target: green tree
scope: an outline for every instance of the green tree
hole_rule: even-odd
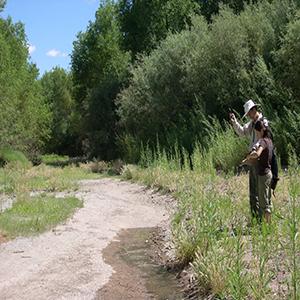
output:
[[[118,13],[122,31],[124,35],[124,45],[125,49],[131,51],[135,57],[135,55],[141,52],[149,53],[159,42],[165,38],[169,32],[178,32],[185,28],[187,24],[190,24],[190,15],[197,11],[197,6],[194,0],[163,0],[155,0],[151,1],[145,0],[138,0],[134,1],[130,0],[121,0],[119,3],[119,11]]]
[[[79,133],[81,141],[87,146],[86,151],[92,156],[96,156],[106,159],[110,159],[114,157],[115,147],[111,146],[115,143],[116,132],[115,134],[116,121],[114,100],[122,85],[126,78],[130,55],[121,49],[122,37],[119,24],[116,5],[109,1],[102,3],[96,13],[96,20],[90,23],[86,31],[79,34],[77,39],[74,43],[74,47],[72,55],[72,72],[76,105],[76,111],[80,114],[79,125]]]
[[[294,21],[289,24],[287,28],[287,32],[283,38],[282,43],[282,47],[277,51],[276,56],[277,61],[276,76],[282,84],[291,90],[294,96],[294,103],[290,103],[295,110],[299,111],[300,97],[300,42],[299,38],[300,34],[300,10],[298,16]]]
[[[251,98],[271,108],[269,111],[279,108],[285,100],[286,93],[277,83],[273,73],[273,55],[278,46],[278,41],[289,19],[289,11],[292,6],[292,1],[283,1],[281,7],[278,0],[271,2],[265,1],[256,5],[249,5],[238,15],[228,7],[223,7],[210,25],[201,17],[197,16],[193,18],[191,28],[175,34],[169,34],[165,40],[154,50],[148,56],[144,55],[132,72],[132,77],[129,87],[123,90],[119,97],[119,107],[118,112],[123,126],[130,135],[145,143],[156,144],[157,136],[161,145],[167,148],[177,143],[191,151],[196,140],[202,141],[207,132],[207,116],[217,116],[220,121],[226,118],[230,107],[242,113],[244,101]],[[275,16],[281,16],[279,21]]]
[[[173,146],[177,143],[190,151],[192,146],[193,142],[200,133],[202,115],[202,111],[196,98],[187,92],[183,83],[187,75],[186,70],[186,62],[191,53],[191,49],[201,49],[201,41],[207,40],[208,27],[205,21],[200,18],[197,22],[192,31],[184,31],[180,33],[169,35],[149,56],[145,55],[140,63],[132,72],[132,78],[129,87],[120,94],[118,101],[119,106],[118,111],[122,125],[127,132],[145,144],[149,143],[153,147],[156,143],[158,137],[160,144],[164,147]]]
[[[47,151],[64,154],[74,154],[74,134],[73,130],[74,110],[74,101],[72,97],[72,80],[70,74],[63,69],[55,66],[51,71],[45,73],[41,79],[41,83],[43,91],[43,94],[50,108],[52,116],[51,136],[47,144]]]
[[[0,64],[1,68],[0,73],[0,147],[10,147],[24,151],[32,154],[40,150],[48,136],[49,132],[49,109],[43,98],[41,91],[41,87],[37,79],[38,73],[36,66],[28,62],[29,55],[27,47],[27,41],[23,25],[19,23],[14,24],[9,17],[7,20],[0,18]]]
[[[237,14],[244,10],[247,4],[254,3],[258,2],[257,1],[257,0],[252,1],[250,0],[204,0],[206,1],[200,0],[196,0],[197,3],[199,3],[200,10],[201,14],[205,17],[207,21],[211,22],[214,15],[218,15],[221,7],[225,5],[229,6],[233,11],[233,12]]]

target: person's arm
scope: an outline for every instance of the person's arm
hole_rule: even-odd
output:
[[[247,157],[247,159],[255,159],[259,158],[264,148],[260,145],[259,146],[257,150],[253,150]]]
[[[235,131],[238,135],[242,137],[245,136],[249,135],[251,130],[251,122],[248,123],[243,126],[241,126],[239,122],[237,120],[234,114],[231,114],[230,118],[231,120],[232,125]]]
[[[255,161],[261,156],[262,152],[264,149],[265,145],[262,143],[258,142],[258,147],[254,150],[252,150],[242,162],[244,164],[246,164],[251,165],[253,161]]]

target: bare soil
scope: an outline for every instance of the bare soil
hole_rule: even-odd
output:
[[[5,236],[4,234],[0,232],[0,244],[6,242],[7,240],[6,234]]]
[[[169,197],[160,195],[139,185],[108,178],[104,179],[81,181],[81,187],[76,196],[82,198],[84,202],[84,207],[78,210],[70,220],[49,232],[29,238],[20,238],[0,244],[0,299],[119,299],[152,299],[156,297],[147,292],[146,281],[139,269],[124,265],[121,270],[113,261],[114,256],[105,260],[103,252],[105,248],[112,253],[108,245],[115,240],[123,229],[156,227],[169,222],[169,215],[170,211],[165,204],[173,201]],[[113,292],[118,290],[123,295],[128,298],[112,298]],[[119,279],[114,281],[114,274],[120,275]],[[121,285],[125,289],[119,289]]]

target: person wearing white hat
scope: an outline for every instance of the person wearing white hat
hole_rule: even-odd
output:
[[[268,127],[268,120],[263,116],[261,112],[258,111],[258,105],[254,101],[250,99],[244,105],[244,113],[243,118],[246,116],[251,120],[243,126],[238,122],[234,113],[230,113],[230,119],[234,129],[237,134],[242,137],[248,137],[249,141],[249,152],[256,148],[257,143],[259,138],[256,133],[254,127],[258,120],[262,121],[265,127]],[[258,181],[257,168],[256,164],[250,165],[249,179],[250,209],[253,217],[257,217],[259,213],[258,190]]]

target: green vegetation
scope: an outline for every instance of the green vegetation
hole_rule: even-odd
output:
[[[202,292],[221,299],[299,299],[299,234],[300,210],[299,206],[300,108],[300,0],[206,0],[162,0],[118,1],[106,0],[101,2],[94,21],[89,23],[85,31],[79,33],[74,43],[70,73],[57,67],[38,78],[38,68],[30,62],[24,25],[0,17],[0,164],[0,193],[15,195],[17,201],[13,208],[0,215],[0,223],[10,236],[43,230],[67,217],[80,203],[73,199],[57,200],[48,195],[35,198],[29,197],[32,191],[52,192],[77,189],[77,180],[121,173],[123,166],[120,157],[128,163],[140,163],[136,166],[124,167],[123,176],[172,193],[178,200],[178,210],[174,216],[172,228],[178,261],[183,265],[190,263]],[[247,175],[236,176],[236,169],[247,150],[245,141],[237,138],[226,122],[230,109],[242,115],[244,102],[250,98],[261,104],[264,114],[269,120],[282,165],[290,165],[287,173],[281,173],[271,226],[249,226]],[[69,157],[83,157],[91,161],[87,163]],[[0,13],[5,7],[5,0],[0,0]],[[31,167],[26,158],[33,162],[39,166]]]
[[[26,157],[21,151],[17,151],[9,149],[3,149],[1,150],[0,151],[0,164],[2,167],[6,164],[11,163],[19,164],[18,163],[23,165],[26,166],[30,165],[30,163],[28,159]]]
[[[46,165],[66,165],[68,164],[70,160],[69,156],[65,155],[51,154],[46,154],[41,157],[41,162],[45,164]]]
[[[74,49],[72,55],[72,70],[77,117],[77,132],[82,149],[87,156],[98,157],[105,160],[110,160],[116,158],[118,152],[116,148],[116,124],[117,120],[116,111],[114,100],[127,76],[129,63],[129,53],[121,49],[122,34],[120,30],[120,25],[117,19],[117,13],[116,6],[110,1],[106,1],[105,4],[101,4],[99,9],[96,13],[96,20],[90,23],[86,31],[78,34],[78,38],[74,43]]]
[[[3,168],[0,168],[0,192],[8,194],[20,194],[21,198],[22,198],[24,194],[27,195],[32,191],[54,192],[67,190],[72,191],[76,190],[78,187],[78,180],[87,179],[96,179],[101,177],[101,174],[96,174],[96,172],[92,172],[91,164],[86,164],[82,163],[79,168],[72,164],[63,168],[48,166],[42,164],[36,167],[30,168],[19,166],[16,167],[15,164],[9,164]]]
[[[34,197],[30,199],[16,202],[11,209],[6,210],[0,214],[0,232],[11,238],[19,236],[25,236],[40,233],[53,227],[59,223],[65,220],[72,215],[76,208],[82,207],[82,201],[74,197],[56,198],[52,196],[43,195],[38,197]]]
[[[1,55],[0,62],[1,67],[0,76],[0,148],[5,149],[7,148],[22,151],[29,154],[30,158],[36,154],[37,150],[42,148],[49,135],[49,122],[51,113],[42,96],[41,87],[37,79],[38,71],[35,65],[28,62],[29,53],[27,47],[27,41],[23,26],[20,22],[14,24],[10,18],[6,19],[0,18],[0,51]],[[5,3],[2,0],[0,7],[3,7]]]
[[[248,176],[244,174],[238,175],[229,175],[223,172],[217,171],[214,167],[219,166],[219,159],[222,155],[220,142],[203,151],[198,148],[193,154],[192,159],[194,170],[179,165],[180,155],[168,159],[163,151],[155,154],[148,149],[142,153],[143,164],[139,166],[127,165],[122,176],[127,179],[131,179],[172,194],[178,200],[178,208],[173,218],[172,229],[178,263],[184,266],[190,264],[196,278],[201,294],[213,296],[218,299],[299,299],[299,269],[300,265],[299,252],[300,243],[298,237],[298,233],[300,229],[300,185],[299,180],[300,170],[296,162],[288,173],[280,173],[281,180],[274,199],[274,208],[272,224],[255,225],[251,223],[248,198]],[[224,146],[224,160],[226,168],[230,155],[234,156],[231,161],[235,166],[239,156],[237,139],[227,131],[222,132],[217,128],[215,133],[217,140],[226,142]],[[186,166],[189,164],[188,155],[185,154]],[[206,155],[211,152],[215,155]]]
[[[76,128],[75,123],[76,123],[75,106],[74,100],[72,96],[72,90],[73,88],[71,75],[61,68],[57,67],[45,73],[41,79],[42,92],[45,100],[51,112],[50,136],[45,146],[47,152],[65,153],[66,152],[75,155],[77,150],[73,148],[75,141],[74,136],[75,134],[73,128]]]
[[[124,48],[132,53],[133,57],[135,57],[140,53],[150,53],[157,45],[161,40],[165,39],[170,32],[177,32],[183,30],[186,26],[186,24],[190,24],[191,15],[199,9],[199,8],[195,0],[187,0],[183,1],[179,0],[167,1],[150,1],[152,2],[142,1],[120,0],[116,6],[118,11],[118,17],[121,31],[125,34],[122,43]]]
[[[30,63],[24,26],[11,20],[1,18],[0,35],[1,65],[6,66],[0,73],[1,114],[0,119],[0,149],[7,148],[21,151],[37,165],[39,154],[49,153],[109,161],[120,158],[132,163],[139,162],[141,150],[147,146],[153,151],[158,143],[168,157],[174,155],[173,149],[177,147],[186,151],[190,157],[197,148],[208,148],[210,124],[218,120],[224,129],[230,108],[239,114],[243,112],[242,104],[250,98],[262,105],[262,110],[268,119],[275,134],[278,155],[285,166],[289,163],[291,149],[299,156],[300,115],[299,104],[299,62],[300,45],[298,40],[300,7],[297,0],[261,0],[257,1],[235,0],[202,1],[198,0],[157,0],[153,1],[105,0],[100,5],[95,15],[95,20],[89,23],[86,29],[78,34],[73,44],[70,73],[58,67],[46,72],[39,80],[37,67]],[[1,1],[0,10],[5,9],[5,1]]]
[[[265,114],[271,121],[272,128],[276,129],[276,138],[278,135],[278,150],[283,162],[287,164],[288,158],[287,145],[298,148],[294,140],[299,138],[299,128],[292,125],[296,123],[299,115],[299,98],[297,92],[297,63],[298,43],[293,41],[297,35],[297,12],[293,1],[260,1],[259,4],[247,6],[238,16],[229,7],[223,7],[209,25],[202,16],[193,16],[191,27],[178,33],[170,34],[148,55],[143,55],[139,62],[132,71],[131,81],[128,87],[122,91],[118,98],[118,113],[120,117],[120,124],[126,128],[126,134],[134,137],[137,145],[148,144],[153,149],[158,141],[167,152],[176,145],[185,148],[191,155],[198,141],[204,146],[208,129],[207,125],[211,120],[209,116],[215,116],[222,121],[227,118],[230,107],[242,113],[242,106],[246,99],[251,98],[261,104]],[[287,65],[294,59],[295,63],[286,69]],[[288,139],[282,145],[279,141],[282,138]],[[282,72],[290,67],[292,71]],[[291,135],[290,126],[294,129]]]
[[[108,172],[108,168],[99,170],[101,168],[94,169],[94,164],[82,163],[78,166],[71,164],[64,167],[54,167],[50,165],[57,161],[64,162],[67,157],[61,157],[57,155],[48,155],[42,159],[49,163],[49,166],[43,164],[33,167],[28,164],[25,165],[13,162],[9,162],[2,168],[0,168],[0,190],[1,196],[0,203],[7,198],[12,198],[14,201],[13,207],[0,213],[0,233],[10,238],[42,232],[52,227],[65,220],[72,215],[76,208],[82,207],[83,203],[74,197],[56,198],[53,192],[71,192],[78,189],[78,181],[85,179],[97,179],[102,177],[102,173]],[[36,197],[33,193],[39,194]]]

